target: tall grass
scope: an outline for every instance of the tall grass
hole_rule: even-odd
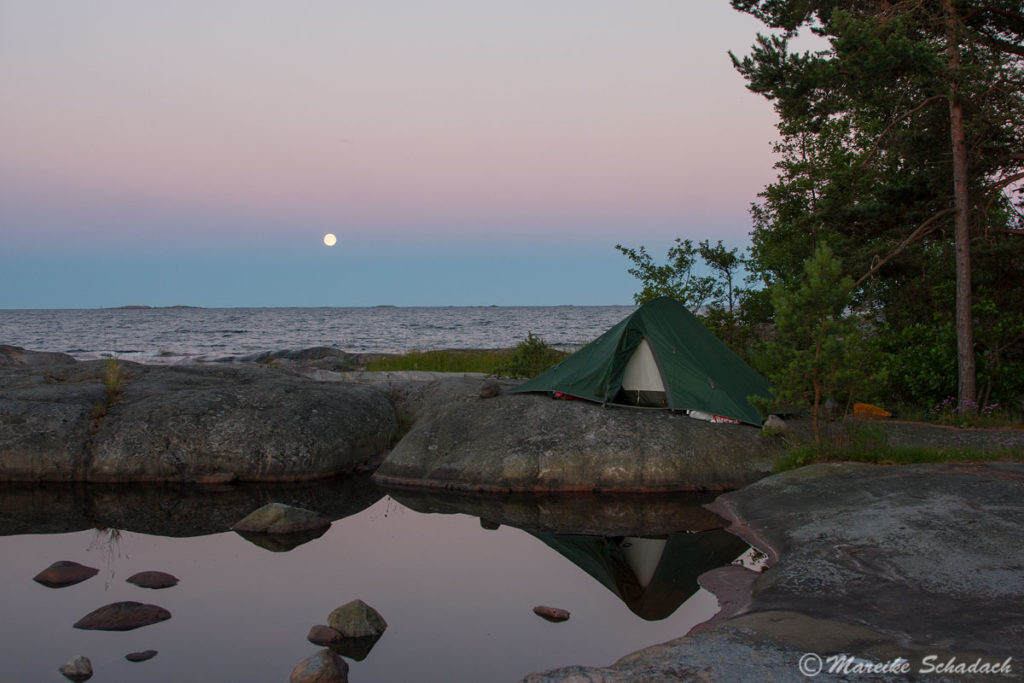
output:
[[[567,354],[550,346],[540,338],[528,333],[527,337],[513,349],[483,350],[457,350],[412,351],[401,355],[383,356],[368,363],[365,368],[369,371],[403,371],[472,372],[511,377],[532,377],[562,360]]]
[[[964,447],[951,448],[931,447],[889,446],[876,450],[866,451],[858,450],[822,452],[812,444],[806,444],[789,450],[775,462],[775,472],[783,472],[817,462],[835,462],[846,461],[885,464],[952,463],[963,462],[1024,461],[1024,449],[1004,448],[992,450],[980,450]]]
[[[825,441],[820,446],[813,443],[793,443],[775,463],[775,472],[781,472],[817,462],[829,462],[848,461],[884,464],[948,463],[959,462],[1006,461],[1024,461],[1024,438],[1010,437],[994,447],[975,447],[960,445],[911,446],[895,446],[889,444],[884,430],[879,425],[861,425],[848,429],[843,429],[836,437]]]
[[[383,356],[365,365],[368,371],[418,371],[491,373],[497,367],[508,361],[512,354],[512,350],[435,350],[431,351],[413,351],[398,355]]]

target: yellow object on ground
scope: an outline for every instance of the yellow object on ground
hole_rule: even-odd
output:
[[[853,417],[862,418],[878,419],[891,417],[892,413],[872,404],[862,403],[855,403],[853,407]]]

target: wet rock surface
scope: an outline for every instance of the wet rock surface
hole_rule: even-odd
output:
[[[109,604],[97,609],[83,617],[74,624],[74,628],[87,630],[124,631],[132,630],[157,623],[171,618],[170,612],[164,608],[151,604],[145,604],[132,601],[123,601]]]
[[[82,565],[72,561],[57,561],[35,576],[33,580],[45,586],[52,588],[60,588],[77,584],[90,578],[98,573],[98,569]]]
[[[906,658],[912,673],[934,680],[993,680],[992,674],[933,670],[939,664],[1003,663],[1010,656],[1014,675],[1019,675],[1024,599],[1024,463],[999,463],[889,467],[849,463],[816,465],[769,477],[744,489],[721,496],[711,508],[733,521],[732,531],[770,555],[772,565],[760,575],[730,566],[703,574],[701,583],[713,586],[730,610],[685,637],[636,652],[603,669],[574,666],[529,675],[529,683],[552,683],[556,681],[743,680],[807,681],[798,664],[807,652],[821,657],[827,670],[830,656],[845,654],[876,664]],[[856,675],[855,680],[892,680],[892,676]]]

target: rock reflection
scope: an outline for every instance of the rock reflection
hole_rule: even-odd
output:
[[[575,564],[619,597],[634,614],[648,621],[664,619],[669,616],[699,589],[698,577],[708,570],[728,564],[747,549],[747,545],[735,536],[721,529],[695,533],[676,533],[657,538],[637,537],[605,537],[558,534],[543,532],[532,534]]]
[[[383,495],[365,474],[350,477],[287,485],[246,484],[211,486],[76,485],[51,485],[41,486],[17,484],[0,485],[0,535],[67,533],[91,529],[112,529],[170,537],[192,537],[224,532],[253,510],[271,502],[280,502],[317,511],[334,521],[360,512],[380,499]]]
[[[329,527],[324,528],[281,534],[270,534],[235,530],[235,533],[252,544],[272,552],[287,552],[324,535]]]
[[[482,528],[495,529],[502,524],[526,531],[570,561],[599,582],[623,601],[635,615],[649,621],[664,619],[673,613],[699,589],[698,578],[705,571],[731,563],[749,547],[737,537],[723,530],[724,520],[702,507],[719,494],[686,494],[644,497],[567,496],[557,497],[490,497],[403,491],[388,491],[392,497],[407,507],[426,513],[459,513],[479,517]]]
[[[662,494],[647,496],[552,495],[542,496],[492,496],[386,489],[389,496],[409,508],[422,513],[464,514],[480,518],[482,528],[495,528],[502,524],[525,530],[600,536],[660,536],[683,531],[693,532],[724,528],[726,522],[702,506],[714,500],[720,494],[687,492],[669,495]]]

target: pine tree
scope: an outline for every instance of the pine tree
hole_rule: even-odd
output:
[[[822,443],[820,425],[823,404],[828,397],[838,398],[848,403],[851,393],[865,375],[863,364],[868,348],[868,340],[862,332],[860,320],[849,309],[854,282],[850,276],[843,275],[840,260],[835,257],[826,242],[820,242],[812,256],[805,261],[803,276],[795,286],[784,286],[777,282],[770,292],[775,313],[776,335],[768,349],[773,367],[768,374],[777,404],[810,409],[815,440],[820,449]]]
[[[1024,297],[1024,193],[1020,192],[1024,172],[1024,8],[1018,0],[732,0],[735,9],[751,14],[782,34],[759,37],[750,57],[732,59],[752,90],[772,99],[780,116],[780,179],[762,193],[762,201],[755,209],[753,264],[767,281],[799,278],[799,262],[822,237],[840,249],[857,280],[857,296],[866,304],[882,310],[893,328],[931,324],[945,300],[945,281],[956,279],[954,327],[957,339],[958,390],[961,404],[977,400],[975,357],[1004,364],[1024,362],[1024,333],[1011,329],[978,347],[974,338],[973,298],[980,288],[997,310],[1019,311]],[[827,40],[827,50],[794,55],[788,49],[789,38],[803,26]],[[1021,389],[1013,386],[1002,389],[1008,395]]]

